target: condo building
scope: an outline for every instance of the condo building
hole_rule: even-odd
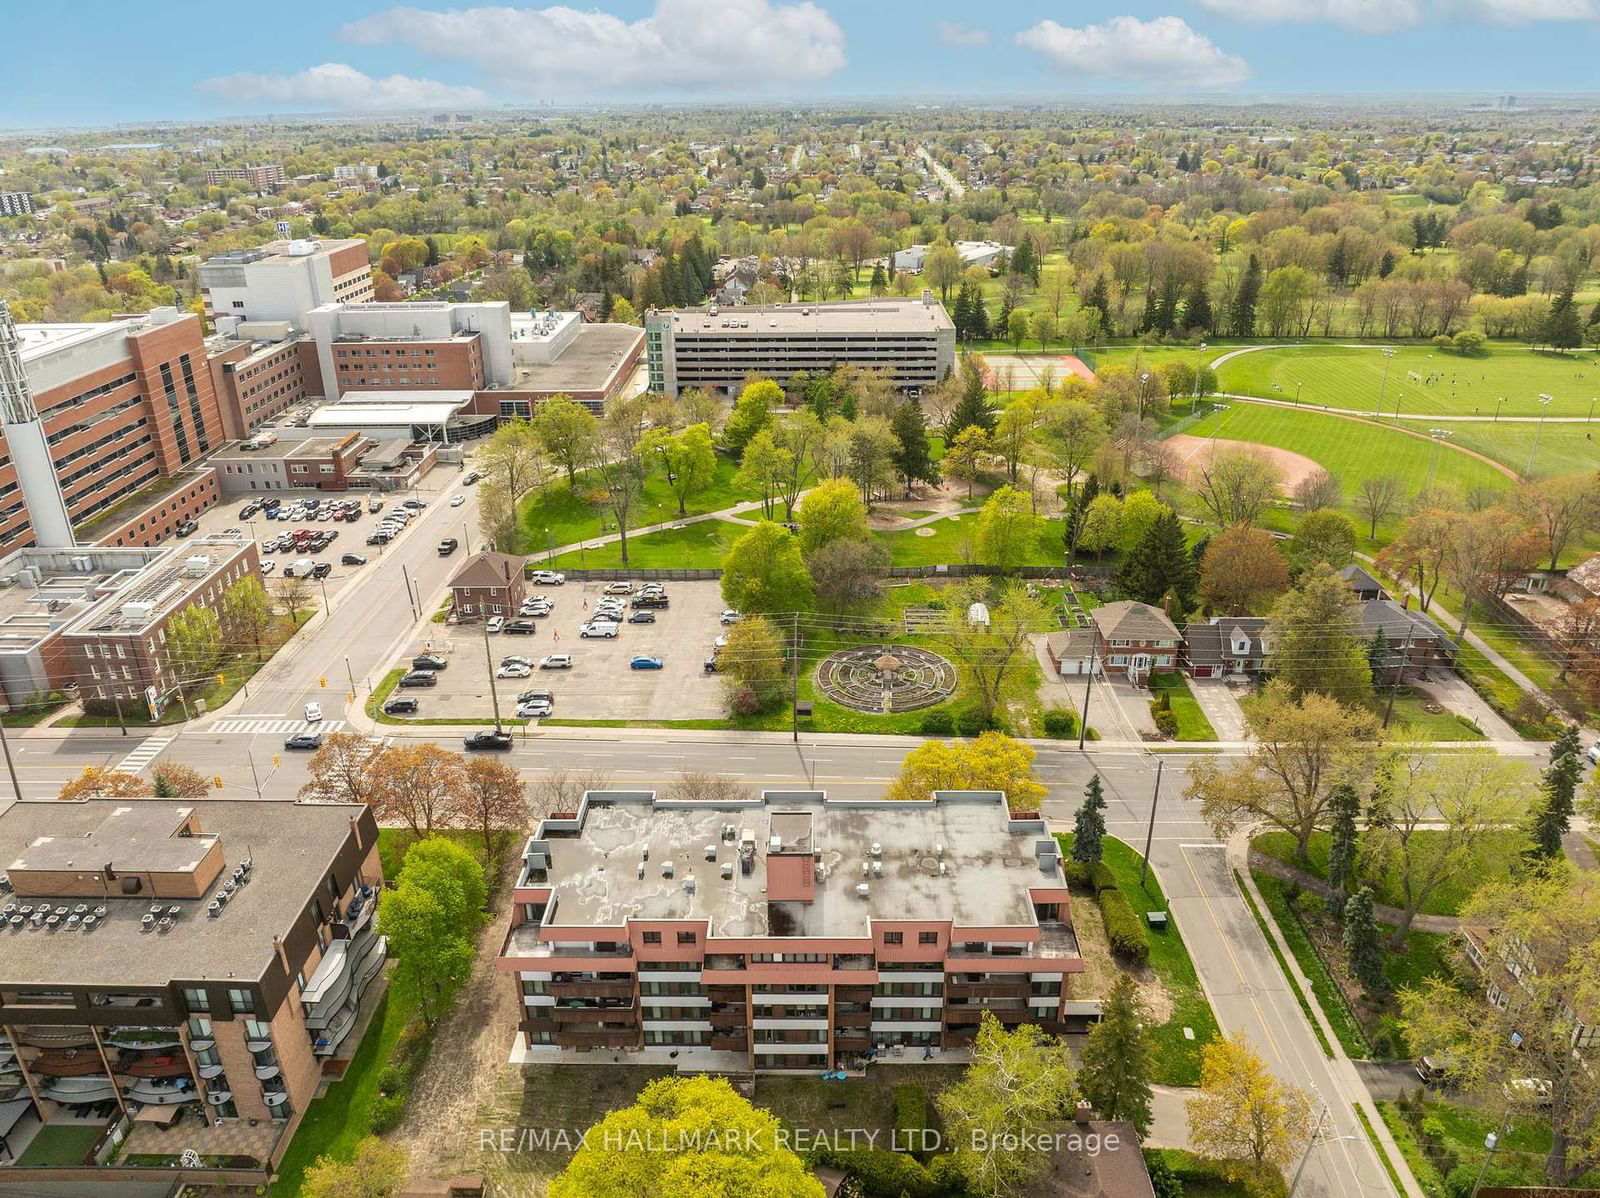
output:
[[[151,1159],[171,1158],[174,1180],[182,1152],[192,1149],[197,1167],[221,1157],[238,1184],[265,1184],[311,1101],[350,1063],[381,988],[387,943],[373,928],[380,877],[376,825],[369,809],[358,805],[247,801],[124,799],[16,803],[0,815],[0,1173],[0,1190],[29,1176],[28,1145],[48,1128],[87,1126],[100,1132],[77,1173],[40,1169],[38,1180],[66,1177],[81,1182],[72,1192],[91,1192],[92,1183],[152,1174]],[[207,1181],[204,1168],[183,1172],[184,1180]]]
[[[704,309],[652,310],[646,314],[645,337],[651,391],[675,396],[686,387],[734,393],[752,372],[785,384],[797,373],[823,374],[842,364],[885,371],[898,387],[908,390],[934,386],[955,369],[955,330],[947,311],[925,290],[921,299],[875,299],[870,301],[719,308],[715,303]]]
[[[286,181],[286,174],[281,164],[263,164],[213,168],[206,170],[205,181],[207,186],[217,186],[230,181],[243,181],[259,193]]]
[[[986,1010],[1010,1027],[1027,1021],[1059,1033],[1098,1018],[1100,1003],[1072,993],[1072,976],[1082,970],[1058,846],[1039,815],[1011,812],[999,792],[936,792],[927,801],[830,800],[822,792],[767,792],[759,799],[729,804],[662,800],[647,792],[599,791],[586,793],[576,812],[546,817],[526,844],[510,929],[497,964],[519,987],[520,1019],[514,1060],[557,1059],[589,1051],[669,1048],[681,1057],[739,1070],[816,1069],[879,1053],[893,1056],[968,1047]]]

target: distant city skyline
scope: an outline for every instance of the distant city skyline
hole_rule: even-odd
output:
[[[1068,4],[1027,0],[984,10],[946,0],[871,6],[839,0],[600,0],[599,7],[400,7],[378,0],[348,0],[336,6],[285,0],[231,29],[218,10],[185,0],[164,6],[155,22],[109,0],[87,0],[74,8],[74,22],[96,30],[93,63],[64,36],[58,12],[31,5],[8,13],[10,88],[0,118],[3,127],[87,126],[275,114],[481,108],[502,105],[786,99],[808,101],[870,97],[1003,96],[1044,101],[1120,97],[1280,97],[1306,94],[1592,92],[1600,32],[1600,0],[1180,0]]]

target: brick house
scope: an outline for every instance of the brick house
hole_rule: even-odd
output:
[[[1446,633],[1426,615],[1403,606],[1390,599],[1364,601],[1359,606],[1359,632],[1362,637],[1376,645],[1380,640],[1385,651],[1374,665],[1374,681],[1383,684],[1411,678],[1430,668],[1449,669],[1454,665],[1454,650]]]
[[[495,615],[513,615],[521,604],[525,591],[523,560],[520,556],[485,551],[478,553],[469,559],[452,579],[453,609],[458,618],[477,619]]]
[[[1266,619],[1262,617],[1215,617],[1207,623],[1190,623],[1183,628],[1183,660],[1189,673],[1196,678],[1254,677],[1264,672],[1269,651]]]
[[[1091,613],[1095,634],[1095,653],[1105,674],[1121,674],[1137,684],[1155,670],[1170,670],[1176,668],[1182,642],[1181,634],[1169,617],[1159,608],[1135,601],[1119,601],[1094,609]]]

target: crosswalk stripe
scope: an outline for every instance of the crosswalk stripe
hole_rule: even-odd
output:
[[[325,720],[314,723],[302,720],[237,718],[219,721],[208,730],[217,734],[289,734],[316,731],[327,733],[339,732],[347,727],[347,720]]]
[[[137,773],[157,757],[173,741],[171,737],[163,738],[148,738],[122,760],[116,768],[118,772]]]

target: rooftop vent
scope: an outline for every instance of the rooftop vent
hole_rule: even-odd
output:
[[[874,877],[881,878],[883,875],[883,863],[879,860],[872,861],[872,872]]]
[[[666,878],[670,878],[674,876],[674,865],[672,861],[663,862],[662,869],[662,876]]]
[[[856,893],[859,898],[865,899],[869,897],[870,893],[870,885],[864,882],[857,885],[856,889]]]
[[[875,858],[881,857],[882,853],[882,848],[881,844],[877,842],[873,842],[870,847],[871,856]]]
[[[704,847],[704,852],[705,860],[712,861],[716,860],[717,846],[714,844],[709,844]]]
[[[692,894],[696,892],[697,885],[695,875],[689,874],[683,879],[683,886],[686,893]]]
[[[769,853],[778,853],[782,851],[783,843],[781,836],[777,835],[773,835],[769,837],[768,845]]]

